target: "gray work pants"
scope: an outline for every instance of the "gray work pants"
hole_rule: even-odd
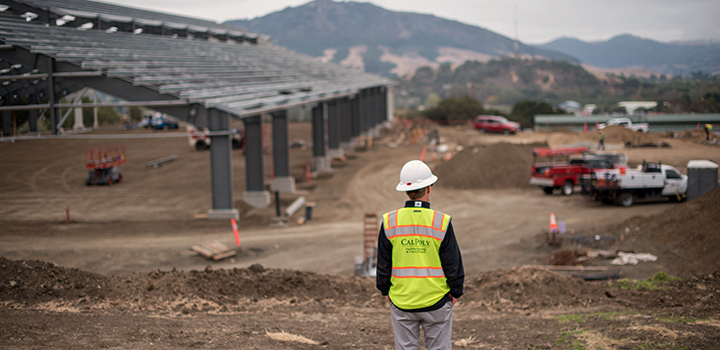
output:
[[[399,309],[393,305],[390,306],[391,310],[391,317],[395,340],[395,350],[415,350],[420,349],[420,326],[422,326],[425,336],[425,346],[426,350],[448,350],[452,348],[451,340],[452,330],[452,303],[447,302],[441,309],[428,312],[406,312]]]

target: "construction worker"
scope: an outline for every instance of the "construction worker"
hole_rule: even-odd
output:
[[[601,150],[605,150],[604,139],[604,135],[602,131],[599,131],[598,138],[598,150],[603,149]]]
[[[391,318],[395,339],[395,350],[420,349],[420,326],[424,332],[425,350],[451,349],[452,321],[452,307],[463,294],[464,270],[461,255],[449,215],[430,209],[430,198],[432,186],[438,179],[424,162],[413,159],[404,165],[400,173],[400,183],[396,186],[397,191],[405,192],[409,198],[404,207],[384,214],[379,234],[376,283],[379,290],[390,304]]]
[[[710,134],[712,130],[712,125],[708,123],[706,123],[704,128],[706,135],[706,141],[709,141],[710,139]]]

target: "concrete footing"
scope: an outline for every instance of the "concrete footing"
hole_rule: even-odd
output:
[[[208,219],[234,219],[239,220],[239,211],[236,209],[210,209],[208,212]]]
[[[272,192],[288,193],[295,193],[295,179],[289,176],[287,177],[277,177],[272,180],[270,188]]]
[[[255,208],[264,208],[268,207],[271,203],[271,197],[270,192],[266,191],[251,191],[243,193],[243,201],[249,205]]]
[[[342,149],[341,148],[338,148],[334,149],[328,149],[326,153],[327,153],[327,155],[328,159],[332,159],[336,157],[344,157],[344,153]]]
[[[340,144],[340,148],[343,152],[345,154],[349,153],[353,153],[355,150],[355,143],[350,141],[346,142],[341,142]]]
[[[314,157],[312,161],[312,165],[311,166],[312,170],[320,173],[324,172],[328,172],[332,171],[330,163],[330,158],[326,156],[321,156],[323,157]]]

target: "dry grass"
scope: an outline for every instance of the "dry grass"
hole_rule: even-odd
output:
[[[600,333],[595,331],[588,331],[575,335],[587,344],[587,349],[614,349],[619,343],[615,340],[608,338],[604,336]]]
[[[266,331],[266,336],[272,339],[280,341],[289,342],[297,342],[307,344],[316,345],[320,344],[317,342],[299,335],[290,334],[283,331],[279,332],[270,332]]]
[[[476,340],[474,336],[472,336],[470,337],[458,340],[454,342],[454,345],[460,347],[467,347],[472,345],[478,342],[478,340]]]
[[[699,321],[694,322],[694,324],[698,324],[703,325],[710,326],[718,328],[720,328],[720,320],[710,319],[709,320],[705,320]]]
[[[678,332],[669,329],[661,326],[651,326],[639,326],[629,327],[628,330],[635,330],[646,331],[651,333],[655,333],[668,338],[675,339],[679,337]]]

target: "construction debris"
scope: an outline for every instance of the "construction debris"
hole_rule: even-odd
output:
[[[633,253],[617,252],[618,257],[611,261],[611,265],[636,265],[640,262],[652,262],[657,260],[657,257],[651,254],[647,253]]]
[[[177,155],[172,155],[170,156],[169,156],[150,161],[146,163],[146,167],[149,168],[158,168],[164,164],[173,161],[177,159]]]

